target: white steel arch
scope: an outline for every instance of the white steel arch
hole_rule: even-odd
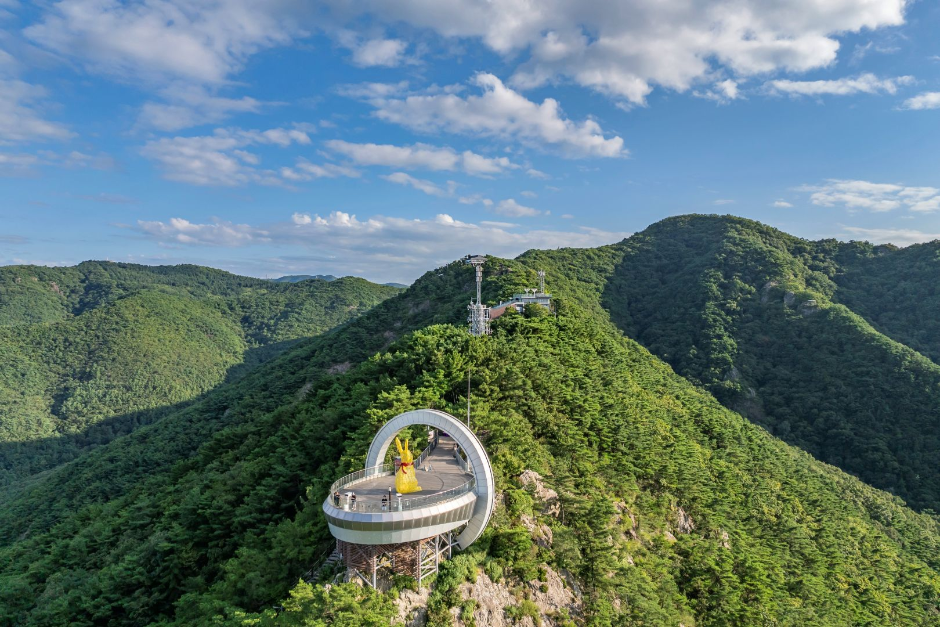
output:
[[[397,433],[403,428],[413,425],[427,425],[450,435],[457,443],[467,456],[475,482],[474,491],[477,497],[472,515],[466,527],[456,540],[460,548],[464,549],[474,542],[482,533],[493,511],[495,502],[495,484],[492,466],[485,450],[477,437],[465,424],[446,412],[430,409],[422,409],[402,413],[392,419],[381,428],[371,443],[366,462],[366,468],[372,468],[384,462],[387,450]]]

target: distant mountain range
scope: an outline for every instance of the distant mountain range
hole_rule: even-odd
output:
[[[333,275],[286,275],[281,277],[269,280],[274,282],[291,283],[295,283],[303,281],[312,280],[334,281],[338,278]],[[409,286],[399,283],[389,282],[391,283],[384,283],[381,285],[398,288],[405,288]]]
[[[170,408],[189,401],[290,348],[303,338],[318,335],[363,313],[399,290],[351,277],[333,281],[278,284],[193,265],[151,266],[91,261],[67,269],[32,266],[0,266],[0,485],[59,464],[88,448],[98,446],[159,418]]]
[[[216,625],[388,625],[400,614],[398,589],[379,595],[353,584],[297,583],[331,541],[320,506],[332,480],[361,467],[378,426],[402,411],[429,406],[460,415],[466,408],[469,371],[474,427],[494,465],[499,505],[482,540],[443,565],[423,606],[430,626],[468,624],[478,606],[463,583],[476,582],[515,624],[592,625],[936,625],[940,612],[940,376],[938,335],[940,243],[904,248],[800,239],[747,219],[693,215],[667,219],[617,244],[591,249],[532,250],[514,259],[488,258],[483,296],[490,304],[536,284],[540,268],[555,299],[554,316],[539,307],[498,317],[488,338],[468,336],[465,305],[474,288],[473,269],[458,261],[425,274],[405,291],[348,279],[278,284],[191,266],[179,271],[97,263],[70,269],[0,268],[0,426],[13,425],[0,449],[8,483],[0,488],[0,624]],[[577,597],[578,613],[539,606],[551,583]],[[63,455],[56,442],[80,442]]]

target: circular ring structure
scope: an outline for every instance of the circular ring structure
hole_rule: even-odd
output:
[[[483,446],[474,433],[462,422],[448,413],[431,409],[422,409],[402,413],[392,419],[381,428],[371,443],[366,462],[366,468],[376,467],[384,461],[388,449],[399,430],[412,425],[426,425],[446,433],[457,443],[467,456],[475,481],[474,492],[476,496],[472,514],[465,528],[456,540],[459,547],[464,549],[474,542],[482,533],[493,511],[495,503],[495,482],[491,463]]]

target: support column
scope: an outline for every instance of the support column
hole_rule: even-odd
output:
[[[416,542],[415,558],[416,562],[417,581],[418,579],[419,591],[422,586],[422,582],[421,553],[421,545],[422,541],[420,540]]]

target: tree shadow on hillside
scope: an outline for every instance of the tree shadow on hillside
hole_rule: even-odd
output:
[[[0,442],[0,494],[9,487],[68,462],[87,452],[156,422],[167,416],[199,402],[219,387],[237,382],[254,368],[282,354],[302,342],[304,338],[273,343],[246,351],[242,362],[229,368],[222,380],[209,390],[189,400],[150,409],[110,417],[88,426],[80,431],[26,441]]]

